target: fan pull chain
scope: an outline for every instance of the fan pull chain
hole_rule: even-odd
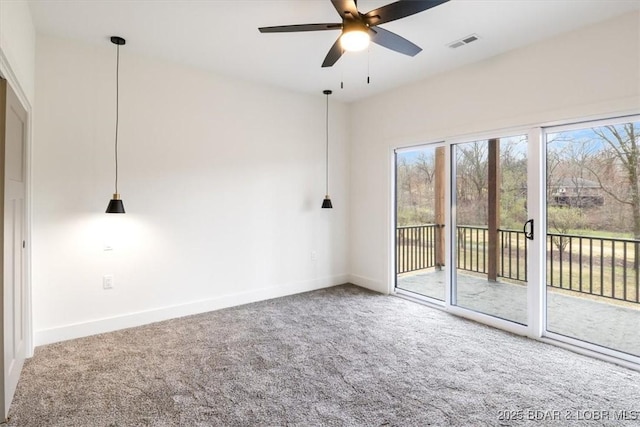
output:
[[[368,47],[367,50],[367,84],[370,84],[370,47]]]
[[[344,67],[343,65],[344,59],[340,64],[341,79],[340,88],[343,89],[344,89]],[[344,48],[342,51],[342,55],[344,55]]]

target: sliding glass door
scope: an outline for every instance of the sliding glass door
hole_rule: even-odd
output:
[[[528,241],[524,229],[528,219],[527,210],[527,135],[481,140],[452,145],[454,171],[452,176],[455,180],[453,228],[455,267],[453,277],[452,304],[466,309],[524,325],[527,325],[527,261]]]
[[[445,235],[444,231],[445,217],[445,148],[437,145],[428,145],[420,147],[397,151],[395,155],[396,175],[396,243],[395,247],[396,259],[396,288],[440,301],[445,301]]]
[[[395,290],[440,304],[448,311],[532,337],[547,337],[636,363],[640,363],[640,117],[624,118],[545,128],[537,127],[492,138],[473,138],[399,150],[395,152],[395,209],[394,246]]]
[[[546,298],[547,330],[553,333],[634,355],[640,357],[640,121],[614,121],[607,123],[596,123],[548,130],[546,137],[547,160],[546,193],[547,238],[546,245]]]

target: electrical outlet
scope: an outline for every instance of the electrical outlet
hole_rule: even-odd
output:
[[[317,252],[315,251],[311,251],[311,260],[313,261],[317,261],[318,257],[317,256]]]
[[[112,289],[114,285],[114,279],[113,275],[104,275],[103,278],[103,289]]]

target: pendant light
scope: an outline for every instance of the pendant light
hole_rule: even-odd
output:
[[[117,49],[116,74],[116,110],[115,133],[115,191],[112,198],[109,203],[105,213],[111,213],[124,214],[125,211],[123,203],[118,192],[118,130],[119,108],[119,50],[120,46],[125,44],[126,40],[117,36],[112,36],[110,39],[112,43],[116,45]]]
[[[326,193],[325,197],[322,203],[322,208],[331,209],[332,207],[332,203],[328,193],[329,193],[329,96],[333,92],[330,90],[324,90],[323,92],[326,96]]]

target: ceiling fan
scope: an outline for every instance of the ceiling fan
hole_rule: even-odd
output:
[[[379,25],[419,13],[449,1],[450,0],[402,0],[391,3],[363,14],[357,10],[357,0],[330,0],[342,19],[342,23],[303,24],[265,27],[258,28],[261,33],[297,32],[334,30],[341,30],[342,34],[331,47],[323,62],[322,67],[330,67],[334,65],[345,51],[354,51],[361,50],[367,47],[370,41],[397,52],[413,57],[423,49],[401,36],[378,26]]]

